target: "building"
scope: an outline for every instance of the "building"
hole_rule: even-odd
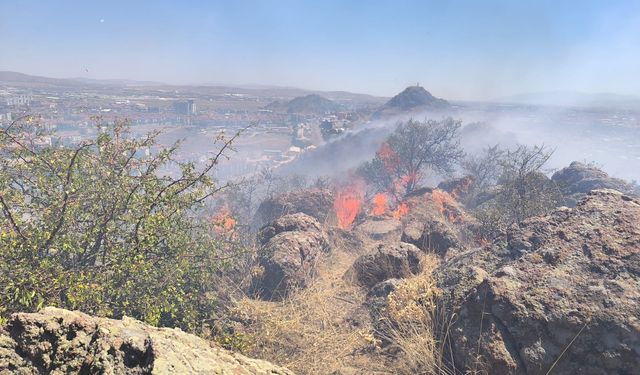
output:
[[[194,100],[186,100],[188,101],[184,101],[174,102],[173,106],[174,110],[177,114],[184,115],[195,115],[197,110],[196,105]]]
[[[6,104],[9,106],[25,106],[29,105],[32,99],[32,95],[18,95],[16,96],[7,97],[6,100]]]

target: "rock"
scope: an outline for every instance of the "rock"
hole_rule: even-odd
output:
[[[564,204],[569,207],[574,207],[578,201],[584,197],[588,192],[598,189],[613,189],[628,194],[633,193],[635,187],[621,179],[610,177],[608,174],[594,166],[578,162],[572,162],[569,166],[560,170],[553,174],[552,179],[560,188],[565,199]]]
[[[297,213],[303,213],[308,215],[323,223],[329,218],[333,217],[333,205],[334,199],[331,191],[324,189],[309,189],[301,191],[295,191],[283,194],[266,200],[261,203],[256,212],[254,219],[254,227],[259,228],[266,224],[274,221],[285,215]]]
[[[0,328],[0,374],[68,374],[72,373],[89,374],[234,374],[289,375],[293,372],[264,361],[253,359],[213,346],[209,342],[176,329],[151,327],[133,319],[114,320],[94,317],[82,313],[48,307],[37,313],[15,313],[5,326]]]
[[[405,200],[410,212],[402,220],[404,225],[401,237],[401,241],[412,244],[426,252],[433,252],[443,257],[450,256],[456,251],[464,249],[460,238],[472,235],[469,228],[475,221],[468,215],[450,194],[438,189],[424,189],[415,192]]]
[[[397,219],[386,217],[371,217],[373,218],[368,218],[361,223],[357,225],[357,231],[369,238],[376,241],[389,240],[393,238],[397,239],[400,233],[401,228],[401,224]]]
[[[547,216],[529,219],[519,227],[512,228],[509,235],[484,248],[464,252],[442,264],[435,274],[445,294],[444,303],[458,319],[450,328],[452,355],[459,369],[470,371],[488,371],[492,374],[546,374],[553,366],[553,373],[572,374],[630,374],[636,372],[640,365],[640,202],[614,190],[594,190],[573,209],[562,208]]]
[[[473,187],[475,180],[473,176],[468,175],[463,177],[446,180],[438,184],[437,188],[444,191],[448,192],[456,198],[464,201]]]
[[[316,263],[320,254],[330,249],[328,239],[317,220],[305,214],[299,213],[282,217],[273,223],[262,228],[258,236],[261,246],[258,257],[259,272],[254,275],[251,284],[250,293],[266,300],[281,300],[286,297],[292,292],[306,287],[315,275]]]
[[[370,288],[380,282],[394,278],[404,278],[409,277],[418,273],[422,270],[421,259],[421,251],[413,245],[405,243],[381,243],[373,253],[362,255],[356,260],[345,276],[362,286]]]
[[[415,221],[408,223],[404,230],[401,237],[401,241],[415,245],[420,249],[426,252],[434,252],[439,255],[444,256],[449,249],[462,247],[460,242],[453,229],[445,223],[439,220],[435,220],[424,223],[420,223]]]

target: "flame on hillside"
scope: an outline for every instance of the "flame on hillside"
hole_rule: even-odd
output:
[[[407,203],[401,202],[394,211],[393,213],[393,217],[397,219],[399,219],[404,216],[408,214],[409,210],[409,207]]]
[[[385,214],[387,209],[387,197],[385,193],[377,193],[373,198],[373,208],[372,212],[374,216],[380,216]]]
[[[339,228],[348,229],[351,227],[361,210],[364,199],[364,190],[360,183],[355,182],[348,185],[338,188],[335,195],[334,208],[338,221]]]
[[[373,198],[373,213],[376,217],[384,214],[393,206],[389,204],[388,197],[394,197],[397,205],[390,213],[394,218],[398,219],[408,214],[409,210],[407,203],[400,201],[398,197],[404,196],[408,186],[415,186],[421,178],[420,174],[416,172],[400,176],[393,181],[387,191],[376,194]],[[390,176],[397,176],[401,170],[401,159],[388,143],[384,143],[377,152],[377,155],[383,163],[384,167]]]
[[[215,214],[210,218],[211,223],[215,232],[221,235],[225,235],[232,236],[235,234],[236,221],[231,214],[227,207],[223,207]]]
[[[474,178],[470,176],[466,176],[460,180],[460,183],[452,190],[451,195],[452,195],[454,199],[456,199],[463,195],[468,193],[470,189],[474,182]]]

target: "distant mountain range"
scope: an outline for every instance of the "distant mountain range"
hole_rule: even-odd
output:
[[[166,85],[158,82],[110,79],[105,80],[85,78],[52,78],[39,76],[29,75],[21,73],[8,71],[0,71],[0,82],[7,83],[15,83],[50,86],[69,86],[90,85],[113,86],[155,86]]]
[[[27,88],[46,87],[75,88],[83,87],[92,88],[145,88],[176,91],[186,94],[201,95],[219,95],[230,93],[251,94],[249,95],[280,97],[284,100],[313,94],[320,95],[333,101],[338,101],[344,104],[348,103],[374,105],[380,105],[387,99],[366,94],[354,93],[343,91],[327,91],[309,90],[300,88],[268,85],[259,85],[241,84],[237,85],[221,84],[200,84],[196,85],[180,84],[171,84],[149,81],[140,81],[121,79],[62,78],[52,78],[7,71],[0,71],[0,84],[12,86],[19,86]]]

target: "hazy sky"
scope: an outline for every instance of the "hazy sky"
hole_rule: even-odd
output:
[[[1,0],[0,5],[0,69],[56,77],[120,78],[180,83],[270,84],[327,90],[347,90],[388,96],[417,81],[438,96],[461,99],[482,99],[526,92],[566,90],[640,95],[640,0],[622,1],[517,0],[357,1],[342,0],[292,1],[263,0],[247,1],[45,1]]]

